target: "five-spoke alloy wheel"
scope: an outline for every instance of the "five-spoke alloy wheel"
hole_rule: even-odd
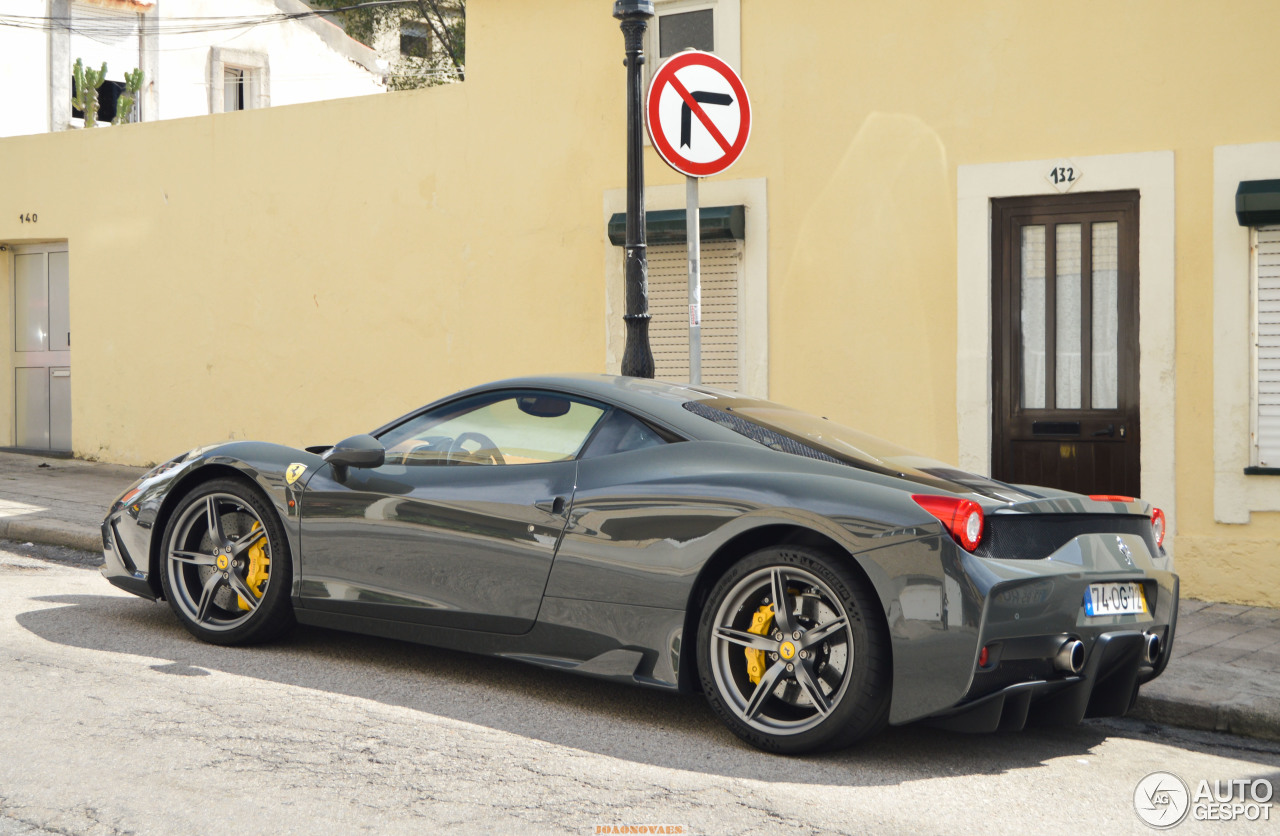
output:
[[[890,686],[887,635],[866,585],[850,567],[814,549],[786,546],[763,549],[730,568],[711,592],[699,625],[698,662],[703,689],[712,707],[735,733],[755,746],[771,751],[793,753],[844,747],[881,729],[887,720]]]
[[[237,479],[218,479],[199,486],[178,503],[165,530],[161,577],[165,596],[187,629],[200,639],[219,644],[243,644],[271,639],[291,627],[294,621],[290,599],[291,566],[287,542],[275,512],[255,489]]]

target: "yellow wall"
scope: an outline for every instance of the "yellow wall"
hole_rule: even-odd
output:
[[[604,370],[602,193],[625,184],[622,36],[600,0],[472,0],[468,13],[468,79],[459,86],[259,111],[0,141],[0,242],[32,237],[17,213],[39,212],[38,237],[71,242],[75,448],[80,456],[130,463],[161,460],[198,442],[249,437],[299,444],[330,442],[467,384],[526,372]],[[1069,8],[1016,1],[887,3],[814,0],[781,13],[777,2],[742,0],[742,73],[755,107],[751,144],[727,177],[768,181],[770,395],[948,459],[956,459],[956,169],[976,163],[1172,150],[1176,160],[1177,413],[1178,558],[1185,594],[1280,605],[1280,514],[1256,514],[1248,526],[1219,526],[1213,519],[1212,195],[1214,146],[1280,139],[1280,114],[1258,87],[1277,67],[1270,39],[1280,22],[1274,2],[1083,2]],[[653,185],[682,182],[649,151],[646,180]]]
[[[0,241],[16,241],[32,234],[71,242],[75,453],[129,464],[162,460],[205,439],[262,438],[297,444],[325,442],[373,427],[436,396],[496,377],[556,369],[595,370],[601,367],[603,289],[598,279],[602,233],[596,222],[605,167],[619,168],[616,154],[586,150],[578,139],[612,103],[612,87],[544,99],[534,92],[540,82],[499,68],[546,63],[547,51],[493,20],[494,6],[481,4],[472,14],[471,79],[464,85],[384,96],[7,140],[0,144]],[[551,54],[559,78],[590,78],[592,65],[616,67],[616,26],[606,13],[598,24],[600,49]],[[39,213],[37,226],[15,224],[18,211]]]

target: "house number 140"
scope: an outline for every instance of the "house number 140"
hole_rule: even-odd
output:
[[[38,213],[29,213],[23,214],[19,213],[19,219],[21,223],[34,223],[38,222]]]

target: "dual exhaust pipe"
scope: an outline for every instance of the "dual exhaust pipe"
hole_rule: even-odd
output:
[[[1085,648],[1083,642],[1074,638],[1063,643],[1053,658],[1053,664],[1056,670],[1077,674],[1083,669],[1085,660]]]
[[[1071,639],[1062,644],[1053,658],[1053,665],[1057,670],[1073,674],[1077,674],[1083,669],[1085,661],[1085,648],[1083,642],[1077,639]],[[1142,635],[1142,657],[1145,662],[1154,664],[1159,657],[1162,649],[1162,641],[1160,636],[1156,633],[1148,631]]]
[[[1153,632],[1147,632],[1143,634],[1143,657],[1145,662],[1154,664],[1159,657],[1163,648],[1161,637],[1157,634]]]

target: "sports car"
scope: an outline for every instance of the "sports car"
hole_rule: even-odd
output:
[[[1083,495],[1000,482],[947,466],[816,415],[722,390],[624,377],[579,375],[506,380],[461,392],[334,445],[301,449],[253,441],[196,448],[150,471],[114,502],[102,526],[106,579],[128,592],[167,603],[197,638],[227,645],[265,642],[300,622],[479,653],[656,688],[701,692],[732,732],[763,750],[792,753],[844,747],[893,724],[925,721],[971,732],[1021,728],[1030,721],[1066,723],[1127,712],[1141,685],[1164,671],[1174,637],[1179,586],[1164,539],[1164,513],[1136,497]]]

